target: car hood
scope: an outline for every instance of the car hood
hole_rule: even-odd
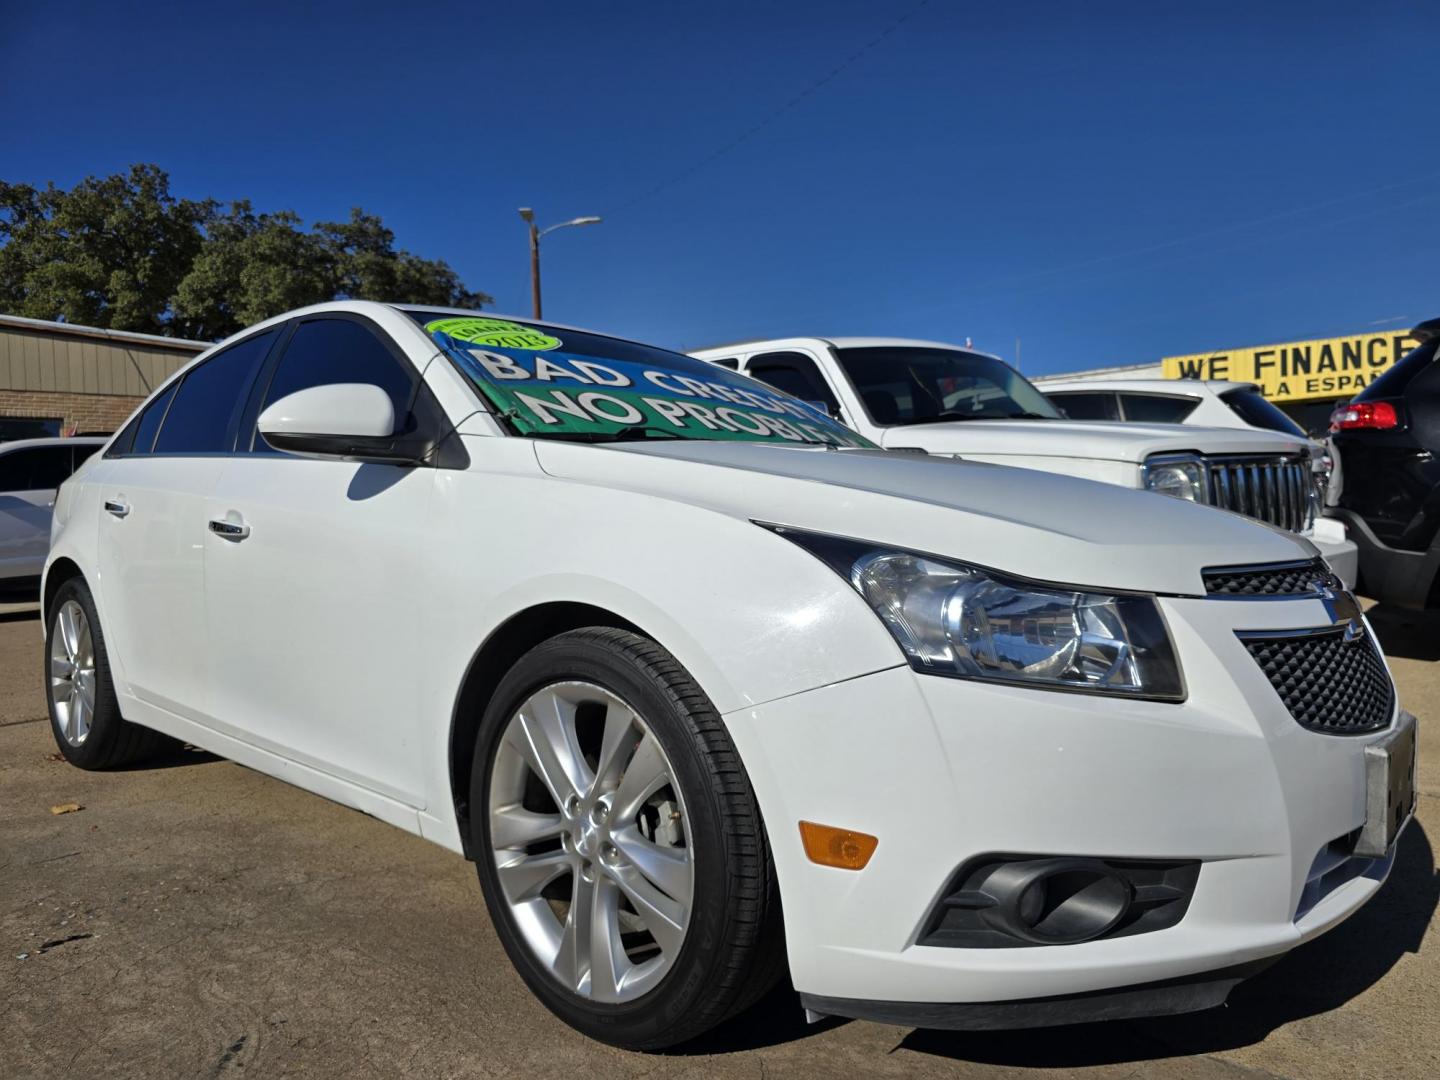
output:
[[[1205,427],[1192,425],[1052,420],[972,420],[893,427],[883,430],[882,441],[887,448],[918,447],[933,453],[971,454],[991,457],[1009,455],[1111,460],[1139,464],[1152,454],[1190,451],[1207,454],[1296,453],[1306,450],[1305,441],[1279,433],[1254,429]]]
[[[1267,563],[1314,557],[1318,553],[1308,541],[1240,516],[1152,493],[1026,469],[909,454],[737,442],[679,441],[592,444],[536,441],[539,466],[552,476],[686,502],[736,517],[863,539],[960,559],[1026,577],[1092,587],[1178,594],[1203,594],[1199,570],[1204,566]]]

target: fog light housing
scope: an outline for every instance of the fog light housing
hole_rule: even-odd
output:
[[[1176,925],[1187,910],[1199,873],[1199,861],[1121,860],[1094,857],[989,855],[970,860],[957,870],[917,936],[919,945],[966,948],[1060,946],[1148,932]]]

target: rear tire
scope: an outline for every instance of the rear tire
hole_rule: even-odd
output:
[[[61,754],[72,764],[87,770],[101,770],[134,763],[178,744],[171,737],[123,720],[114,690],[105,643],[91,593],[83,578],[75,577],[61,584],[48,609],[45,657],[46,671],[45,686],[52,733]]]
[[[646,637],[611,628],[585,628],[554,637],[528,652],[501,681],[481,722],[472,776],[471,831],[480,882],[500,939],[517,970],[540,1000],[566,1023],[597,1040],[632,1049],[658,1050],[686,1042],[736,1014],[772,987],[785,965],[778,889],[765,831],[745,769],[712,703],[674,657]]]

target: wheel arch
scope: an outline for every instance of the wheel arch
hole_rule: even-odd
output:
[[[68,557],[62,556],[53,560],[46,569],[42,588],[40,613],[42,626],[46,624],[53,599],[63,584],[77,577],[84,578],[84,573],[78,564]]]
[[[555,601],[540,603],[514,613],[492,631],[470,661],[455,700],[451,720],[448,747],[449,791],[464,856],[473,861],[474,855],[470,848],[469,797],[474,755],[481,719],[499,682],[520,657],[545,640],[581,627],[599,626],[627,630],[656,641],[655,637],[629,620],[605,608],[583,602]]]

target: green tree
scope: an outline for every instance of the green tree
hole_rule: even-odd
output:
[[[289,211],[256,215],[248,201],[238,201],[224,211],[215,210],[205,223],[205,241],[186,274],[177,285],[172,306],[174,334],[201,339],[218,339],[278,313],[336,297],[334,263],[319,236],[301,231],[299,216]]]
[[[84,180],[69,190],[0,182],[0,309],[32,317],[206,339],[221,338],[249,324],[296,307],[337,298],[371,299],[479,308],[492,298],[467,288],[449,264],[395,249],[393,234],[378,217],[355,208],[347,222],[318,224],[308,232],[295,212],[257,213],[246,199],[223,206],[214,200],[192,201],[171,197],[167,173],[153,165],[134,165],[127,174]]]
[[[212,211],[212,204],[172,198],[166,174],[154,165],[135,165],[124,175],[85,179],[67,192],[50,183],[43,189],[0,181],[0,307],[16,314],[136,331],[165,332],[169,300],[201,248],[204,238],[199,226]]]

